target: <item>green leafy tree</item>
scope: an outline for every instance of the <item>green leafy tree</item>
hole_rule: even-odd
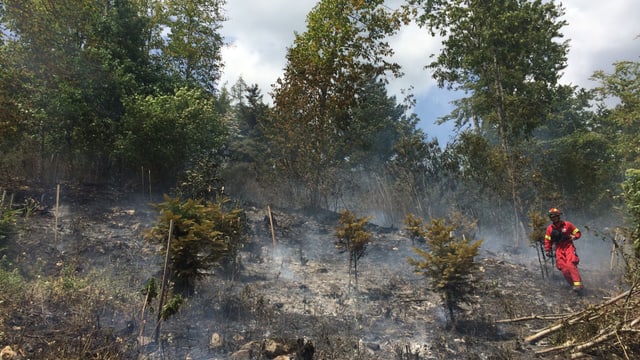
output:
[[[495,155],[488,158],[498,160],[497,164],[491,167],[490,181],[495,184],[505,184],[497,195],[511,200],[514,221],[513,231],[516,244],[522,236],[519,225],[524,214],[521,199],[521,192],[528,174],[523,169],[530,167],[523,155],[533,131],[545,121],[551,109],[555,95],[560,71],[566,67],[567,43],[558,41],[562,36],[560,30],[567,22],[560,20],[564,12],[561,7],[552,2],[521,0],[501,0],[479,1],[410,0],[409,4],[421,9],[418,15],[418,22],[429,29],[433,35],[438,34],[444,37],[442,50],[433,62],[428,65],[440,86],[463,91],[470,96],[455,101],[456,109],[442,121],[454,121],[457,128],[462,129],[471,126],[472,130],[487,140],[487,144]]]
[[[349,255],[349,278],[351,278],[351,270],[353,268],[356,290],[358,285],[358,263],[361,257],[365,255],[367,247],[371,242],[372,237],[372,233],[366,231],[365,227],[370,218],[357,218],[355,214],[347,210],[340,212],[339,224],[335,234],[338,239],[338,243],[339,248],[344,249]]]
[[[161,62],[171,75],[175,75],[184,80],[191,85],[196,85],[212,94],[216,92],[217,82],[221,75],[222,66],[221,51],[224,44],[220,29],[224,20],[223,12],[224,0],[171,0],[162,2],[162,24],[161,28],[167,31],[166,40],[159,45]]]
[[[538,190],[536,196],[544,202],[558,204],[570,199],[567,206],[580,210],[587,214],[598,214],[601,208],[611,206],[611,190],[618,187],[621,177],[619,170],[622,158],[618,154],[618,145],[615,139],[614,130],[608,118],[607,111],[600,109],[593,110],[594,96],[592,92],[563,85],[558,93],[562,95],[557,98],[554,112],[548,123],[536,130],[537,146],[531,146],[530,153],[536,168],[530,179]],[[539,207],[535,204],[532,208]]]
[[[263,126],[271,143],[276,171],[292,181],[293,186],[302,186],[306,194],[305,204],[318,207],[335,186],[335,172],[344,166],[351,153],[352,145],[349,141],[364,135],[362,120],[355,118],[353,113],[363,99],[362,92],[372,80],[390,74],[399,75],[399,65],[387,61],[393,53],[385,38],[397,32],[403,20],[400,14],[382,6],[384,1],[332,0],[323,0],[316,5],[307,17],[307,31],[296,35],[293,46],[288,49],[286,66],[284,76],[273,86],[274,110]]]
[[[270,202],[276,197],[280,197],[279,188],[272,185],[283,182],[275,177],[281,176],[273,171],[272,152],[262,127],[270,113],[270,107],[265,102],[258,84],[249,85],[241,78],[231,87],[230,91],[223,89],[220,97],[228,97],[231,104],[231,126],[228,153],[229,157],[227,165],[224,169],[224,176],[227,181],[227,189],[237,197],[254,201],[261,198],[266,197],[265,202]]]
[[[345,139],[351,147],[351,153],[349,159],[349,163],[353,168],[360,167],[366,171],[376,172],[396,155],[395,146],[408,128],[415,128],[414,119],[405,116],[409,105],[397,103],[396,98],[388,95],[384,81],[380,80],[366,82],[359,96],[363,96],[353,110],[353,131],[345,134]]]
[[[19,129],[22,139],[38,139],[32,142],[41,159],[30,159],[32,163],[44,163],[46,159],[57,159],[56,170],[64,171],[72,178],[81,178],[91,173],[93,180],[104,178],[112,170],[114,143],[118,137],[124,112],[122,97],[140,90],[146,92],[158,85],[157,69],[151,67],[145,48],[145,33],[148,23],[142,10],[129,1],[102,2],[86,1],[25,1],[4,1],[2,21],[4,38],[2,52],[12,56],[2,57],[3,66],[13,78],[12,104],[20,110]]]
[[[622,160],[624,166],[637,168],[640,162],[640,61],[619,61],[614,64],[614,72],[608,75],[603,71],[595,71],[593,78],[601,83],[597,88],[598,94],[604,99],[615,101],[615,105],[608,115],[608,119],[611,129],[607,134],[611,142],[617,145],[617,151]]]
[[[439,145],[437,139],[428,140],[426,133],[417,127],[417,118],[411,117],[401,124],[400,137],[394,145],[394,156],[387,160],[385,168],[387,173],[395,182],[395,198],[399,199],[396,205],[399,209],[403,209],[402,213],[417,213],[431,216],[441,205],[439,200],[448,201],[443,195],[447,190],[447,183],[450,178],[447,172],[446,157]]]
[[[625,201],[626,208],[630,217],[631,227],[631,236],[630,236],[632,244],[636,267],[637,267],[640,262],[640,170],[636,169],[629,169],[626,173],[626,178],[622,185],[623,192],[622,194]]]
[[[449,315],[451,322],[455,327],[455,310],[462,303],[474,303],[473,295],[476,282],[480,279],[476,274],[478,265],[474,260],[478,253],[483,240],[473,240],[469,230],[474,227],[467,222],[452,224],[443,219],[434,219],[428,224],[418,224],[413,216],[407,218],[405,222],[409,226],[408,230],[413,234],[417,234],[425,238],[427,250],[414,246],[414,251],[421,259],[407,258],[408,263],[415,267],[415,271],[430,279],[430,289],[441,296],[443,304]]]
[[[131,169],[139,169],[141,165],[151,170],[153,174],[157,174],[159,180],[171,183],[175,182],[174,174],[181,172],[192,162],[196,162],[213,149],[221,148],[226,142],[228,133],[227,123],[223,115],[218,111],[215,99],[198,89],[180,88],[173,94],[150,96],[136,96],[128,98],[125,103],[126,111],[123,136],[118,140],[118,154]]]
[[[183,200],[165,195],[164,202],[155,205],[160,212],[160,216],[156,225],[148,231],[145,235],[149,241],[162,245],[162,254],[167,253],[167,243],[170,225],[173,221],[171,237],[168,251],[169,257],[170,270],[177,290],[188,291],[193,290],[196,280],[203,278],[215,267],[225,263],[232,265],[243,237],[242,209],[236,208],[229,210],[225,208],[226,199],[216,203],[210,202],[202,202],[191,199]]]
[[[90,73],[97,77],[104,75],[101,65],[88,56],[88,49],[95,45],[88,40],[92,39],[93,14],[98,10],[89,2],[77,2],[65,1],[57,2],[55,6],[46,1],[21,2],[15,1],[5,1],[3,23],[9,34],[4,45],[13,55],[4,66],[19,69],[17,83],[21,88],[16,94],[15,100],[27,116],[25,125],[30,125],[28,129],[32,131],[31,136],[40,135],[40,149],[43,158],[52,153],[69,160],[76,154],[86,153],[100,159],[97,149],[104,147],[108,133],[88,141],[82,137],[90,134],[89,130],[100,128],[103,120],[108,123],[108,119],[99,119],[90,113],[92,106],[88,99],[98,101],[103,99],[89,91],[93,83],[85,77]]]

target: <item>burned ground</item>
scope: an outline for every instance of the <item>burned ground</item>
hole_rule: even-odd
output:
[[[23,281],[6,279],[0,306],[0,347],[10,347],[15,359],[93,358],[98,359],[402,359],[530,359],[557,338],[545,338],[531,345],[523,339],[562,316],[589,308],[624,290],[619,284],[619,276],[601,264],[582,264],[581,269],[587,288],[584,296],[577,296],[568,289],[558,271],[548,268],[549,276],[543,278],[534,249],[508,250],[510,245],[486,247],[477,259],[480,265],[476,302],[460,309],[455,329],[447,320],[437,295],[427,290],[427,279],[415,274],[405,259],[414,256],[412,242],[401,230],[372,227],[373,241],[359,265],[357,285],[349,271],[347,254],[339,252],[334,243],[337,215],[327,212],[320,217],[304,212],[273,210],[277,225],[274,237],[265,224],[266,209],[245,207],[250,234],[239,254],[240,265],[235,271],[213,274],[198,284],[195,294],[186,299],[179,312],[160,326],[156,343],[155,309],[146,307],[141,291],[150,278],[160,278],[163,260],[158,248],[144,241],[141,232],[154,224],[156,214],[150,205],[153,200],[146,195],[101,190],[64,188],[56,233],[54,213],[45,211],[20,220],[17,233],[4,243],[2,265],[5,270],[15,269]]]

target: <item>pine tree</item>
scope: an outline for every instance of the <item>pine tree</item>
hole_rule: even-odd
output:
[[[151,241],[162,245],[161,253],[167,252],[167,236],[170,228],[169,223],[173,221],[172,233],[168,251],[169,257],[170,269],[176,289],[188,292],[192,291],[196,280],[203,278],[215,267],[223,264],[232,265],[244,233],[242,225],[242,209],[226,210],[224,204],[229,199],[224,199],[220,202],[202,202],[191,199],[183,200],[165,195],[164,202],[156,205],[161,214],[157,224],[147,232],[146,237]]]
[[[357,271],[359,259],[365,254],[367,246],[371,242],[372,234],[365,230],[365,225],[371,219],[367,218],[357,218],[356,215],[347,210],[341,212],[339,221],[340,223],[336,231],[336,236],[338,239],[338,246],[349,252],[349,274],[351,274],[351,270],[353,267],[356,287],[357,289],[358,281]]]
[[[440,295],[444,306],[448,311],[451,322],[455,327],[454,312],[460,303],[472,304],[474,300],[473,295],[476,283],[479,278],[475,275],[478,265],[474,260],[478,253],[482,240],[473,240],[468,231],[467,222],[455,224],[451,224],[443,219],[433,219],[429,225],[423,223],[419,226],[413,223],[413,231],[420,229],[418,233],[426,239],[427,250],[415,247],[413,251],[423,259],[419,260],[409,257],[407,260],[409,264],[415,267],[415,271],[422,274],[431,280],[429,288]]]

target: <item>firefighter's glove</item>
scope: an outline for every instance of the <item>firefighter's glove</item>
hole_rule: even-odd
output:
[[[551,251],[547,251],[546,250],[545,255],[547,258],[551,258],[552,257],[552,253]]]

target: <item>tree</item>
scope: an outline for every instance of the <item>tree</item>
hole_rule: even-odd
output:
[[[225,0],[171,0],[163,2],[162,21],[162,26],[167,32],[166,40],[159,46],[161,61],[170,74],[176,75],[191,85],[197,85],[212,94],[216,92],[217,81],[220,79],[222,66],[221,51],[224,43],[222,36],[219,31],[225,18],[222,13]]]
[[[594,92],[563,85],[559,90],[553,113],[548,122],[536,130],[537,144],[530,149],[531,157],[536,165],[536,170],[531,177],[539,193],[539,200],[549,203],[580,210],[589,213],[598,214],[603,207],[611,206],[610,190],[618,187],[621,178],[619,169],[621,158],[618,154],[618,147],[612,127],[606,111],[601,109],[593,110]]]
[[[190,164],[198,161],[213,150],[221,147],[226,143],[228,134],[227,124],[222,114],[218,113],[215,99],[199,89],[181,88],[173,94],[150,96],[134,96],[126,99],[126,115],[124,119],[124,133],[118,141],[118,154],[130,169],[138,169],[143,166],[158,175],[158,180],[175,181],[174,174],[186,169]]]
[[[92,175],[91,181],[106,178],[115,162],[112,154],[124,112],[122,97],[139,91],[147,92],[158,85],[157,69],[152,69],[148,54],[144,52],[145,40],[144,35],[148,24],[141,10],[128,1],[58,1],[54,3],[47,1],[24,2],[5,0],[2,23],[7,32],[2,51],[12,55],[2,58],[3,66],[14,76],[12,101],[20,110],[22,139],[36,139],[41,163],[46,159],[55,159],[60,162],[54,167],[64,171],[72,178]],[[37,163],[39,159],[31,158],[28,163]],[[40,172],[37,177],[42,178],[44,174]]]
[[[552,2],[521,0],[468,0],[444,1],[409,0],[409,4],[419,7],[418,22],[429,29],[433,35],[438,34],[444,37],[442,50],[435,60],[428,65],[440,87],[463,91],[471,95],[455,101],[456,109],[442,121],[455,121],[456,128],[461,129],[469,126],[480,136],[487,139],[487,145],[497,150],[498,166],[494,166],[490,174],[493,183],[507,184],[505,195],[511,200],[514,221],[513,231],[516,244],[523,235],[519,230],[524,213],[520,197],[521,188],[526,182],[521,169],[526,166],[523,155],[533,131],[546,120],[552,105],[560,72],[566,65],[567,43],[558,41],[562,36],[560,29],[567,23],[558,19],[564,14],[561,7]]]
[[[358,262],[365,253],[368,244],[371,243],[372,234],[365,230],[365,225],[371,218],[357,218],[355,214],[347,210],[340,212],[339,225],[336,230],[336,236],[338,239],[338,246],[348,252],[349,256],[349,276],[351,276],[351,268],[353,270],[356,288],[358,287]]]
[[[394,156],[388,159],[385,165],[386,171],[395,182],[395,189],[398,206],[405,206],[404,214],[416,212],[427,217],[433,215],[433,208],[437,209],[441,204],[440,199],[447,201],[445,197],[441,196],[446,190],[446,185],[449,178],[446,167],[446,158],[438,143],[438,139],[427,140],[427,134],[417,127],[417,118],[411,117],[401,124],[400,136],[394,145]],[[445,214],[434,214],[438,216]]]
[[[275,168],[295,185],[301,185],[306,192],[308,205],[319,206],[334,186],[334,173],[344,165],[351,154],[352,144],[348,141],[362,136],[362,119],[356,119],[353,113],[362,100],[362,92],[371,81],[391,73],[399,77],[399,66],[388,61],[393,52],[385,39],[397,31],[402,21],[401,15],[382,6],[384,1],[332,0],[323,0],[316,5],[307,17],[307,32],[296,35],[293,46],[288,49],[285,73],[274,85],[274,111],[263,125],[275,153]]]
[[[414,119],[405,115],[409,106],[397,103],[395,96],[389,96],[386,89],[384,80],[366,82],[358,95],[359,101],[352,111],[352,131],[345,134],[345,140],[351,148],[351,154],[349,154],[349,163],[352,168],[361,168],[368,171],[377,171],[396,155],[395,146],[410,128],[415,129]]]
[[[225,206],[229,199],[223,199],[219,202],[203,202],[192,199],[183,200],[165,195],[164,202],[155,205],[160,214],[157,224],[144,235],[149,241],[162,245],[162,254],[169,253],[170,270],[178,290],[190,292],[195,285],[195,281],[206,276],[212,268],[219,265],[226,259],[236,256],[243,236],[242,210],[238,208],[227,210]],[[170,244],[167,251],[167,242],[171,222],[173,222]]]
[[[632,259],[627,262],[628,269],[627,270],[630,282],[636,284],[640,281],[640,272],[637,271],[640,269],[640,170],[636,169],[629,169],[626,173],[626,178],[622,185],[623,190],[622,195],[625,202],[627,212],[629,216],[630,223],[630,228],[629,235],[633,253]]]
[[[428,250],[414,247],[414,251],[422,259],[407,258],[408,263],[415,267],[415,271],[430,279],[430,289],[440,295],[444,306],[448,311],[451,322],[455,325],[455,310],[461,303],[474,303],[473,294],[478,277],[474,276],[478,266],[474,259],[478,253],[483,240],[474,240],[468,230],[474,227],[465,226],[466,222],[461,222],[457,224],[451,224],[443,219],[434,219],[428,224],[417,225],[415,217],[411,216],[404,222],[409,226],[408,230],[415,236],[420,236],[426,239],[426,246]]]
[[[613,74],[607,74],[602,70],[594,72],[593,79],[599,81],[601,85],[596,88],[599,95],[604,99],[608,99],[616,102],[608,117],[611,130],[607,135],[616,138],[617,149],[625,166],[638,167],[640,163],[640,115],[640,61],[619,61],[614,64],[615,68]]]
[[[238,119],[239,134],[245,136],[249,135],[253,137],[261,135],[261,131],[257,125],[267,114],[268,110],[268,105],[264,103],[263,96],[258,84],[247,85],[241,77],[233,87],[236,100],[235,108]]]

